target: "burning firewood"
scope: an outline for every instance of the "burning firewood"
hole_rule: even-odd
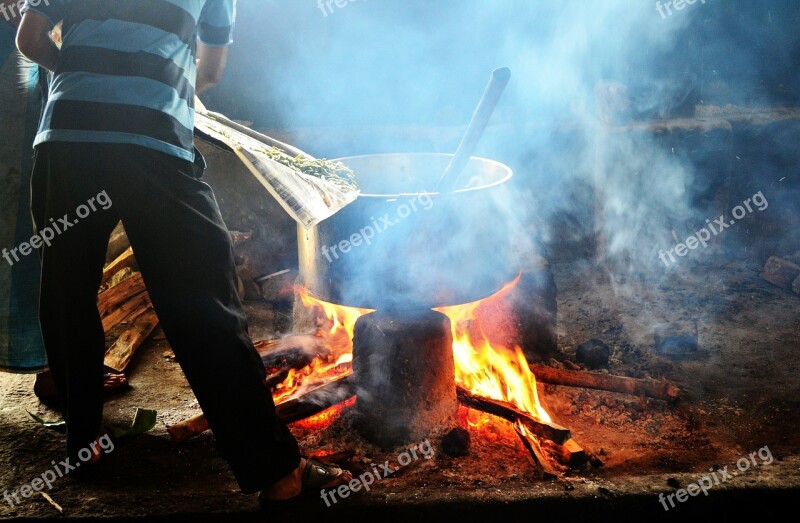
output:
[[[354,378],[351,374],[332,381],[299,397],[288,400],[276,406],[278,416],[286,423],[292,423],[312,416],[342,402],[355,395]]]
[[[292,423],[309,417],[346,400],[355,394],[354,380],[351,374],[328,383],[299,397],[288,400],[276,406],[278,416],[286,423]],[[168,432],[173,440],[178,443],[182,443],[195,436],[209,429],[205,415],[201,414],[168,427]]]
[[[562,476],[562,473],[553,464],[549,458],[542,449],[536,437],[529,432],[521,422],[518,421],[514,423],[515,431],[529,454],[530,459],[532,463],[538,470],[540,479],[554,479]]]
[[[645,396],[657,399],[672,401],[677,400],[679,396],[679,389],[674,385],[666,381],[645,380],[590,372],[562,370],[540,365],[528,365],[540,382],[551,384],[594,389],[627,394],[637,396]]]
[[[330,339],[312,335],[293,335],[283,338],[256,342],[254,345],[266,368],[279,366],[286,367],[291,367],[300,362],[307,361],[302,366],[308,363],[308,359],[320,354],[330,352]]]
[[[105,366],[110,368],[117,372],[123,372],[127,367],[135,351],[147,338],[157,326],[159,321],[152,307],[150,307],[136,318],[131,325],[117,340],[107,351],[104,360]]]
[[[329,352],[328,341],[318,336],[306,335],[293,335],[285,338],[256,342],[254,345],[260,356],[265,367],[269,372],[266,381],[268,387],[272,389],[285,381],[291,371],[300,369],[310,364],[315,357]]]
[[[569,439],[561,445],[545,441],[543,444],[556,458],[560,463],[573,469],[583,466],[587,462],[588,458],[586,451],[573,439]]]
[[[498,416],[514,423],[519,422],[530,432],[536,436],[547,439],[559,444],[563,444],[572,437],[568,429],[551,422],[547,422],[535,419],[529,414],[521,411],[512,404],[497,400],[477,396],[461,387],[457,387],[458,400],[463,404],[469,407]]]

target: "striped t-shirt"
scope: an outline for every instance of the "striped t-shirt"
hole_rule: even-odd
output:
[[[62,47],[49,95],[34,145],[52,141],[126,143],[149,147],[190,161],[194,160],[193,144],[196,40],[212,46],[221,46],[230,44],[235,17],[236,0],[51,0],[47,2],[27,0],[23,11],[34,11],[48,18],[54,25],[62,20]]]

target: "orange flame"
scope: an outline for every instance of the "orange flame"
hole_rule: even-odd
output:
[[[298,397],[327,383],[351,373],[353,331],[356,319],[372,310],[336,305],[313,298],[303,287],[297,292],[306,308],[315,308],[318,312],[317,324],[318,330],[316,336],[324,339],[330,351],[316,356],[309,365],[300,369],[291,369],[282,383],[278,385],[273,393],[273,398],[276,404]]]
[[[320,307],[328,321],[332,323],[327,334],[333,337],[344,334],[347,336],[347,340],[352,341],[354,333],[354,327],[356,322],[359,317],[373,311],[370,309],[342,306],[320,300],[311,296],[305,288],[299,288],[299,295],[304,306],[309,307]]]
[[[518,283],[520,275],[495,294],[487,299],[461,305],[435,308],[450,318],[453,337],[456,382],[465,389],[476,395],[510,403],[540,420],[550,422],[551,418],[539,402],[535,376],[530,370],[522,350],[517,346],[510,348],[491,343],[486,337],[478,309],[506,296]]]
[[[297,397],[320,387],[331,381],[347,375],[352,371],[349,364],[352,359],[352,353],[335,356],[331,354],[321,355],[314,358],[309,365],[300,369],[291,369],[282,383],[278,385],[273,393],[273,399],[276,405]]]
[[[522,350],[517,346],[510,348],[491,343],[487,338],[481,318],[480,308],[503,298],[515,287],[519,280],[519,276],[497,293],[486,299],[461,305],[435,308],[450,318],[452,330],[456,383],[476,395],[508,402],[539,420],[550,422],[551,418],[539,401],[535,376],[530,370]],[[292,371],[276,393],[276,402],[312,389],[331,380],[351,373],[352,341],[356,319],[372,310],[337,305],[312,298],[304,288],[297,290],[305,307],[317,307],[321,310],[331,327],[321,325],[318,334],[329,338],[334,342],[331,354],[318,357],[307,367],[298,371]],[[477,420],[473,418],[469,420],[472,426],[485,424],[488,419]]]
[[[327,428],[339,415],[345,408],[352,407],[355,403],[355,398],[351,398],[340,404],[333,406],[323,411],[308,418],[299,421],[295,423],[297,426],[307,430],[321,430]]]

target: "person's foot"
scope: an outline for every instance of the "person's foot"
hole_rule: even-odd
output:
[[[91,443],[84,448],[90,452],[89,457],[81,456],[82,450],[76,453],[68,454],[69,460],[74,468],[68,473],[72,478],[83,481],[87,480],[100,479],[109,472],[108,465],[103,463],[107,461],[102,455],[102,451],[108,448],[104,444],[104,437],[106,445],[111,442],[110,437],[107,432],[100,431],[97,438]]]
[[[57,393],[52,375],[50,371],[45,371],[37,374],[36,373],[34,385],[34,392],[36,396],[43,400],[49,400],[57,398]]]
[[[286,501],[296,498],[310,491],[314,492],[320,489],[329,489],[350,482],[352,478],[352,473],[335,466],[323,464],[313,460],[301,458],[300,464],[293,471],[266,490],[262,491],[259,499],[263,503]]]
[[[103,389],[105,394],[112,393],[127,388],[129,385],[127,378],[125,374],[119,373],[105,372],[103,378]]]
[[[34,389],[35,395],[44,402],[52,401],[56,400],[58,396],[54,380],[49,370],[36,374]],[[127,378],[124,374],[105,372],[103,378],[103,389],[105,394],[113,393],[124,389],[129,386]]]

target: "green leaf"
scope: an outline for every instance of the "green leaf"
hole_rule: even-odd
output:
[[[155,427],[157,418],[157,411],[148,409],[143,409],[137,408],[133,423],[131,428],[132,432],[132,436],[143,434],[150,431]]]
[[[148,409],[142,409],[137,407],[133,421],[130,427],[126,429],[115,427],[111,429],[112,435],[115,438],[133,437],[148,432],[154,428],[156,424],[157,415],[157,411]]]
[[[62,433],[66,433],[66,423],[63,421],[47,421],[36,415],[32,413],[26,409],[26,411],[33,420],[38,424],[43,427]]]

